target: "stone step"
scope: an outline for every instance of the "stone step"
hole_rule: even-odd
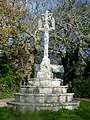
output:
[[[31,86],[27,85],[29,86],[23,86],[20,88],[20,92],[23,93],[32,93],[30,94],[35,93],[33,94],[37,93],[35,94],[41,93],[39,94],[44,93],[55,93],[53,94],[58,93],[67,93],[68,86],[63,86],[53,87],[43,86],[45,87],[41,86]]]
[[[62,93],[54,94],[28,94],[16,93],[15,95],[15,99],[17,102],[28,103],[60,103],[69,102],[73,100],[73,97],[74,93],[70,93],[60,94]]]
[[[59,86],[63,84],[63,80],[61,79],[56,78],[54,79],[43,79],[45,78],[41,79],[36,78],[36,80],[31,80],[29,81],[29,85],[43,86],[46,86],[55,87]]]
[[[27,111],[31,112],[41,110],[48,110],[46,109],[50,110],[57,111],[62,108],[71,109],[71,110],[79,107],[79,105],[80,101],[74,101],[66,103],[60,104],[62,103],[41,103],[43,104],[35,103],[36,104],[28,103],[24,103],[13,101],[9,102],[7,102],[8,106],[12,107],[19,110],[24,112]]]

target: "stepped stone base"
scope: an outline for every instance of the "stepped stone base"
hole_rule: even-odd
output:
[[[23,86],[20,88],[20,92],[19,93],[15,93],[15,101],[7,102],[7,104],[11,107],[15,107],[13,108],[18,109],[24,112],[24,111],[28,111],[27,110],[31,112],[44,109],[47,109],[56,111],[62,108],[70,109],[74,109],[79,107],[79,105],[80,101],[75,101],[73,98],[74,93],[67,93],[68,86],[63,86],[61,85],[62,81],[61,79],[48,79],[44,80],[46,79],[41,80],[37,78],[35,79],[31,79],[33,80],[29,81],[29,85],[25,86]]]
[[[43,104],[38,103],[34,104],[30,103],[24,103],[13,101],[9,102],[8,103],[9,107],[13,107],[15,109],[19,110],[23,112],[30,111],[28,112],[32,112],[40,110],[48,110],[46,109],[50,110],[57,111],[60,109],[64,108],[72,110],[77,108],[78,106],[79,108],[79,103],[81,102],[77,101],[69,102],[63,104],[59,103],[41,103]]]

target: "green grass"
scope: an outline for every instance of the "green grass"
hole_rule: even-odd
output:
[[[42,110],[37,112],[31,113],[29,113],[23,114],[18,111],[16,111],[10,108],[0,108],[0,120],[90,120],[90,102],[81,102],[80,106],[79,108],[74,110],[60,109],[60,110],[56,112],[47,110]]]

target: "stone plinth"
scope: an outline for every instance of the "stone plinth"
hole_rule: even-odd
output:
[[[50,61],[50,59],[48,58],[43,58],[42,62],[40,66],[40,70],[37,74],[37,78],[40,78],[45,79],[45,78],[49,79],[53,78],[53,74],[51,70]]]
[[[51,79],[47,79],[43,78],[43,79],[38,78],[34,78],[34,79],[29,81],[29,83],[32,87],[33,85],[36,86],[51,87],[55,87],[59,86],[63,84],[63,81],[64,80],[55,78]]]

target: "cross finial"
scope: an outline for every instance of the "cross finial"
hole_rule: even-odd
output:
[[[52,30],[56,29],[55,28],[55,21],[52,15],[54,14],[50,13],[49,13],[48,9],[45,13],[46,14],[42,14],[41,17],[38,21],[38,28],[40,31],[44,31],[44,33],[46,29],[49,31]],[[46,27],[47,27],[47,28],[46,28]]]

